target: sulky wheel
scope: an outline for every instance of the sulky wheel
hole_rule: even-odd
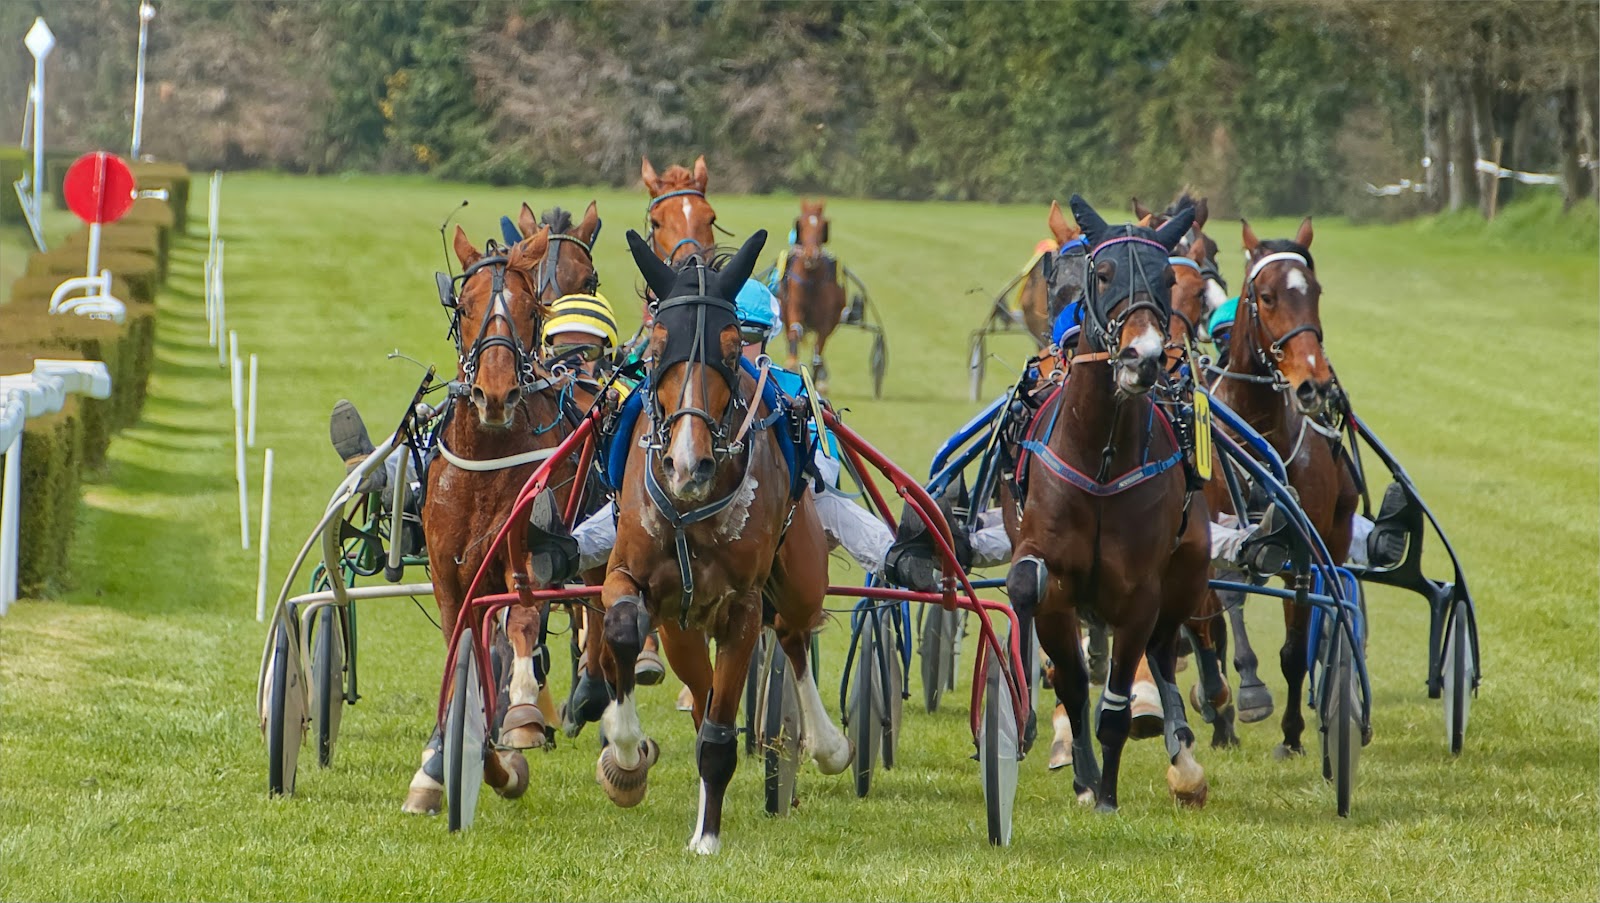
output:
[[[1452,609],[1449,629],[1445,637],[1441,668],[1445,709],[1445,724],[1451,754],[1459,755],[1463,748],[1472,699],[1475,664],[1471,635],[1471,615],[1468,603],[1463,599],[1456,602]]]
[[[786,655],[774,638],[769,640],[764,658],[758,705],[759,746],[763,760],[765,791],[765,810],[769,815],[784,816],[790,812],[795,798],[796,777],[799,770],[802,726],[798,708],[798,688]]]
[[[345,635],[343,619],[337,606],[326,605],[319,610],[314,618],[312,638],[312,667],[310,678],[312,722],[317,743],[317,759],[320,766],[331,767],[344,703],[345,657]]]
[[[305,700],[298,653],[287,626],[280,620],[273,628],[272,651],[265,680],[264,705],[264,727],[268,750],[269,791],[273,794],[290,794],[294,792],[298,755],[303,738]]]
[[[1020,746],[1010,685],[1006,678],[1001,658],[991,652],[986,655],[987,665],[984,675],[983,711],[979,723],[978,750],[987,819],[989,841],[992,845],[1008,846],[1012,837],[1013,809],[1018,779]],[[1007,649],[1009,645],[1005,631],[997,631],[1001,649]]]
[[[444,744],[445,794],[447,799],[448,827],[453,833],[471,826],[483,780],[486,727],[482,688],[473,630],[468,628],[463,630],[459,640],[445,727]]]
[[[857,797],[864,798],[870,790],[873,770],[881,755],[880,747],[883,737],[881,699],[878,689],[880,674],[878,667],[880,639],[875,612],[867,608],[860,616],[865,620],[860,631],[854,671],[855,678],[849,706],[849,736],[856,750],[852,771]]]
[[[745,739],[745,754],[756,755],[760,747],[757,736],[762,732],[759,710],[761,695],[764,685],[764,671],[768,657],[769,648],[777,644],[771,629],[762,629],[751,657],[744,688],[744,718],[743,731]]]
[[[876,645],[879,656],[879,711],[888,715],[882,719],[882,760],[885,770],[894,769],[897,740],[900,734],[904,707],[904,688],[906,680],[900,644],[896,642],[899,605],[885,612],[877,619],[879,636]]]
[[[921,624],[920,669],[925,707],[930,714],[937,711],[943,694],[952,682],[956,644],[958,639],[960,613],[928,605]]]
[[[878,333],[874,337],[870,358],[870,368],[873,379],[873,399],[881,399],[884,379],[887,371],[888,357],[886,342],[882,334]]]
[[[1328,618],[1329,635],[1323,667],[1323,682],[1321,703],[1324,769],[1324,776],[1335,784],[1338,816],[1349,816],[1362,740],[1362,714],[1360,678],[1355,666],[1355,654],[1344,624]]]

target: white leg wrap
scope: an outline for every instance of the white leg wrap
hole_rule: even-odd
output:
[[[602,718],[602,725],[606,735],[615,750],[613,754],[616,760],[623,768],[631,770],[637,767],[641,757],[641,746],[647,738],[642,729],[633,695],[629,694],[608,704]]]

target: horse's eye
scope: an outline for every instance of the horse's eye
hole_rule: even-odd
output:
[[[1275,300],[1274,296],[1268,292],[1263,292],[1261,295],[1261,299],[1262,303],[1271,306],[1274,304]]]
[[[661,229],[661,224],[659,220],[653,217],[650,220],[650,225],[652,229]]]

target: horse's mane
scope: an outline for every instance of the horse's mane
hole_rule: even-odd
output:
[[[1269,253],[1288,252],[1297,254],[1304,258],[1309,269],[1315,272],[1315,264],[1309,249],[1289,239],[1261,240],[1259,247]]]
[[[552,234],[565,234],[571,231],[573,224],[572,213],[558,206],[543,212],[540,217],[541,225],[547,226]]]
[[[693,173],[682,165],[674,164],[661,173],[658,178],[663,192],[695,187],[696,183]]]
[[[1195,207],[1199,200],[1194,196],[1193,187],[1186,186],[1180,193],[1167,207],[1164,212],[1165,216],[1170,218],[1188,207]]]

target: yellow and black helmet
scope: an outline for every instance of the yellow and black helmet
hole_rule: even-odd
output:
[[[551,307],[551,314],[544,324],[543,341],[547,343],[550,336],[566,332],[578,332],[601,338],[608,348],[615,348],[619,343],[619,334],[613,308],[603,295],[571,294],[557,299]]]

